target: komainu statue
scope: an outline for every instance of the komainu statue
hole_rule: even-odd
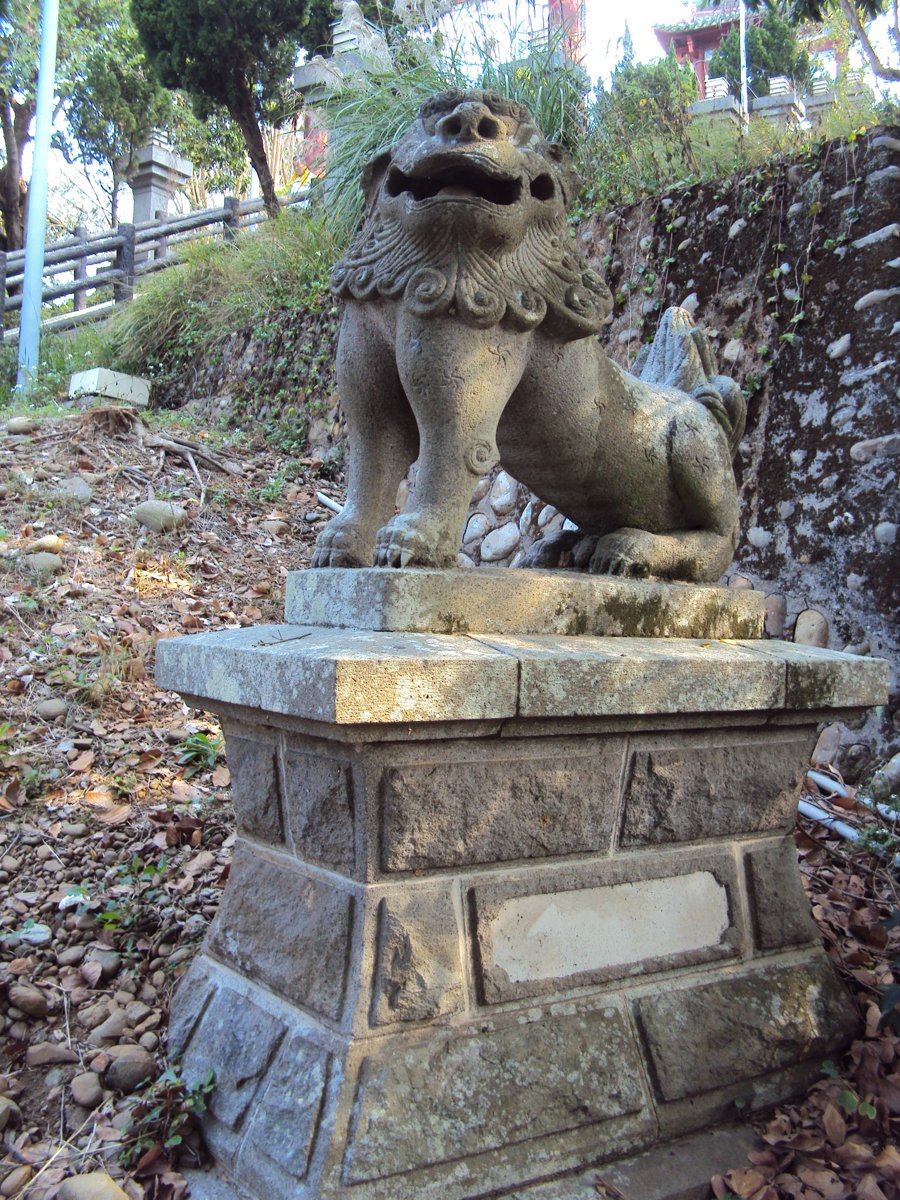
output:
[[[718,373],[709,343],[684,309],[669,308],[634,375],[611,363],[595,337],[613,304],[606,284],[580,257],[566,225],[566,209],[580,186],[567,153],[544,139],[526,108],[490,92],[450,91],[431,98],[393,149],[370,162],[362,179],[368,207],[365,223],[332,274],[332,290],[347,301],[340,331],[337,368],[339,393],[349,427],[349,491],[346,506],[322,531],[315,551],[315,566],[444,567],[454,565],[475,481],[498,463],[578,527],[536,543],[527,565],[556,567],[563,555],[593,572],[702,581],[716,581],[731,561],[738,534],[738,499],[731,460],[744,427],[745,405],[736,383]],[[404,511],[393,515],[398,484],[416,458],[419,468]]]

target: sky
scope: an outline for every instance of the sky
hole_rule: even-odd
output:
[[[652,30],[652,25],[661,21],[675,21],[684,19],[688,10],[687,0],[629,0],[627,5],[612,4],[607,0],[586,0],[586,52],[583,64],[594,83],[601,76],[607,78],[619,56],[619,43],[624,33],[627,19],[637,60],[643,62],[662,56],[663,52]],[[546,0],[485,0],[479,5],[477,22],[492,30],[501,53],[508,51],[515,32],[525,36],[529,29],[542,30],[546,25]],[[472,7],[468,5],[446,19],[450,28],[459,31],[473,20]]]

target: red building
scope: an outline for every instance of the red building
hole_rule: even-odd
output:
[[[707,63],[732,28],[739,25],[739,0],[700,0],[688,20],[679,23],[653,25],[654,33],[667,54],[672,47],[678,64],[688,62],[693,66],[698,78],[701,100],[706,98]],[[748,14],[748,22],[755,19]]]

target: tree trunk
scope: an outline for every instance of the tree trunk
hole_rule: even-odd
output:
[[[112,179],[112,184],[110,200],[110,228],[115,229],[118,224],[118,215],[119,199],[121,184],[121,179],[114,166],[111,167]]]
[[[7,251],[23,248],[25,238],[24,215],[24,198],[21,186],[21,149],[17,136],[17,115],[6,93],[0,93],[0,123],[2,127],[6,160],[0,172],[0,214],[2,214]]]
[[[235,89],[227,107],[232,118],[239,127],[249,154],[250,160],[259,180],[264,204],[269,217],[277,217],[280,211],[274,183],[266,154],[264,143],[250,89],[245,78],[241,75],[236,82]]]
[[[887,82],[895,82],[900,81],[900,68],[895,68],[882,62],[871,41],[859,12],[852,0],[838,0],[840,8],[857,38],[866,59],[871,70],[876,77]]]

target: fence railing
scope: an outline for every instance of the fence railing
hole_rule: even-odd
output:
[[[63,330],[107,315],[114,306],[132,300],[137,282],[143,277],[182,260],[185,245],[202,238],[219,237],[232,242],[239,231],[251,228],[268,219],[262,200],[239,201],[236,197],[226,197],[221,207],[197,211],[179,217],[158,219],[136,225],[122,224],[112,231],[91,236],[78,227],[74,236],[46,245],[44,260],[42,306],[71,295],[73,308],[56,314],[45,312],[42,322],[44,329]],[[0,253],[0,337],[14,339],[19,335],[17,326],[6,327],[6,314],[21,311],[25,250]],[[283,208],[306,201],[306,190],[278,199]],[[96,300],[98,290],[112,288],[112,299]]]

